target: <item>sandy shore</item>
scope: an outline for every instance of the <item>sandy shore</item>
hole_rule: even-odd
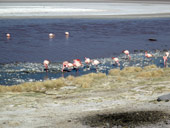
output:
[[[86,76],[75,79],[72,77],[65,79],[66,86],[61,86],[59,89],[53,88],[47,90],[43,93],[33,92],[13,92],[0,93],[0,128],[47,128],[57,128],[55,127],[64,128],[68,127],[71,128],[75,128],[79,127],[84,128],[96,127],[100,128],[107,127],[122,127],[153,128],[170,128],[170,102],[166,102],[164,101],[158,102],[157,99],[160,95],[168,94],[170,90],[170,80],[168,75],[170,72],[169,68],[164,70],[152,67],[145,67],[144,72],[139,68],[128,68],[120,72],[120,75],[115,75],[115,73],[119,74],[119,70],[112,70],[108,76],[102,75],[102,74]],[[92,80],[90,84],[88,84],[88,80]],[[148,78],[147,74],[152,75]],[[40,83],[37,85],[33,85],[34,87],[38,86]],[[83,88],[79,85],[83,84]],[[50,85],[48,83],[48,88]],[[141,77],[137,77],[140,75]]]
[[[28,127],[36,128],[48,128],[46,127],[54,128],[58,127],[63,128],[67,127],[74,128],[78,127],[85,128],[91,127],[91,125],[85,123],[85,119],[90,118],[97,115],[107,115],[116,113],[137,112],[142,111],[146,112],[151,111],[165,112],[166,114],[170,114],[169,106],[170,108],[170,102],[157,102],[156,100],[160,93],[152,94],[152,91],[143,90],[141,85],[139,87],[128,89],[125,91],[124,87],[117,90],[110,90],[106,89],[102,90],[91,90],[80,92],[70,92],[74,90],[68,87],[64,88],[57,92],[52,91],[47,92],[47,94],[31,93],[12,93],[0,94],[0,128],[30,128]],[[157,121],[154,124],[150,122],[144,122],[140,125],[134,127],[141,127],[145,128],[152,127],[158,128],[162,127],[166,128],[170,127],[170,122],[169,117],[167,120]],[[170,86],[170,82],[166,82],[166,86]],[[98,125],[95,127],[104,127]],[[159,83],[163,85],[165,82]],[[148,118],[144,116],[143,118]]]

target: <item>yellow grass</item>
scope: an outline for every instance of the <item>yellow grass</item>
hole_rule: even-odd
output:
[[[52,89],[57,91],[60,88],[64,86],[75,86],[79,88],[92,88],[90,87],[99,88],[113,88],[121,86],[126,86],[124,87],[133,86],[138,86],[143,84],[147,84],[150,81],[156,82],[156,80],[165,80],[169,81],[170,73],[170,68],[163,68],[165,69],[158,68],[154,65],[150,65],[143,68],[143,69],[139,67],[127,67],[122,70],[118,69],[111,69],[108,76],[107,77],[105,73],[90,73],[79,77],[69,76],[66,78],[60,78],[53,80],[48,80],[41,82],[31,82],[23,83],[18,85],[10,86],[0,86],[0,92],[38,92],[43,93],[47,91]]]
[[[109,70],[109,75],[114,76],[120,75],[120,69],[113,69]]]

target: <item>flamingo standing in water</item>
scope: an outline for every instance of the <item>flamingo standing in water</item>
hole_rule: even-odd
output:
[[[73,65],[76,69],[77,72],[78,70],[78,68],[82,66],[82,64],[80,60],[81,59],[74,59],[73,61]]]
[[[130,53],[128,50],[124,50],[123,53],[128,56],[130,62],[131,58]]]
[[[44,64],[46,72],[48,72],[49,68],[48,70],[48,66],[50,62],[49,60],[44,60],[43,64]]]
[[[97,69],[98,64],[100,64],[100,62],[99,61],[95,59],[96,60],[92,60],[92,65],[95,65]]]
[[[51,33],[49,33],[49,38],[51,39],[55,37],[55,34]]]
[[[153,55],[149,53],[148,54],[146,50],[145,55],[145,57],[149,58],[153,57]]]
[[[67,68],[69,68],[67,69],[73,68],[73,64],[68,62],[69,61],[64,61],[63,64],[62,69],[62,73],[66,67]]]
[[[115,61],[118,66],[120,66],[119,59],[115,57],[113,57],[111,58]]]
[[[168,58],[169,55],[169,52],[165,52],[165,54]]]
[[[87,66],[88,66],[91,62],[90,58],[85,57],[85,62]]]
[[[164,67],[166,67],[169,54],[169,52],[165,52],[165,56],[163,56],[164,63]]]
[[[167,63],[167,56],[165,56],[167,55],[163,56],[164,63],[164,67],[166,67]]]

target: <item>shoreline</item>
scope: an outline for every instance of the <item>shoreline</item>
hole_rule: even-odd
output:
[[[99,127],[107,126],[107,118],[109,115],[114,119],[112,115],[118,114],[117,118],[121,118],[119,114],[124,113],[125,118],[127,114],[130,114],[129,118],[133,119],[133,116],[129,113],[135,113],[141,115],[137,113],[145,112],[147,114],[139,117],[140,120],[147,118],[148,113],[152,118],[152,113],[156,112],[165,113],[169,117],[165,118],[159,117],[159,113],[155,118],[161,118],[164,120],[159,120],[154,123],[151,121],[141,122],[139,126],[137,124],[134,119],[132,125],[136,127],[143,128],[152,127],[157,128],[170,126],[170,113],[169,109],[170,105],[170,102],[163,102],[165,101],[158,102],[157,98],[161,95],[169,93],[170,89],[170,84],[169,77],[166,75],[170,73],[170,68],[163,69],[166,71],[161,73],[160,74],[161,70],[152,65],[146,67],[143,69],[130,67],[120,72],[116,69],[111,71],[108,77],[99,73],[100,74],[87,75],[78,78],[69,77],[64,80],[67,85],[66,86],[62,85],[61,79],[57,81],[51,81],[53,84],[59,82],[61,85],[57,84],[58,88],[54,87],[55,85],[45,84],[49,88],[44,92],[32,92],[28,90],[28,88],[37,89],[41,86],[41,84],[33,85],[33,83],[27,86],[26,92],[19,91],[9,92],[3,93],[2,91],[0,94],[0,100],[1,104],[0,109],[0,127],[7,128],[14,128],[41,127],[48,127],[52,128],[59,127],[65,127],[76,128],[74,127],[90,128],[95,125]],[[144,76],[141,73],[149,72],[153,72],[153,76],[151,77]],[[106,116],[106,118],[100,118],[103,120],[97,120],[93,122],[96,116],[102,117]],[[128,127],[132,126],[127,123],[126,126]],[[139,75],[140,73],[142,77],[135,77]],[[87,83],[89,79],[92,83]],[[80,85],[85,82],[86,80],[86,84]],[[123,127],[120,122],[119,126]],[[103,121],[103,125],[99,124]],[[91,121],[90,125],[86,122],[90,122]],[[90,119],[91,117],[92,121]]]
[[[67,2],[59,2],[61,1],[53,2],[43,2],[39,4],[39,2],[33,2],[29,1],[28,4],[26,1],[22,2],[18,2],[18,3],[15,1],[11,3],[7,2],[8,3],[1,2],[0,9],[0,18],[10,18],[8,17],[14,18],[12,17],[19,18],[21,17],[26,18],[54,18],[94,18],[121,18],[126,17],[130,18],[137,17],[170,17],[170,4],[166,4],[170,2],[170,1],[166,1],[160,2],[156,1],[129,1],[103,2],[105,1],[100,2],[96,1],[86,2],[80,1],[74,2],[72,3],[71,1]]]
[[[26,19],[24,18],[29,19],[57,19],[55,18],[64,19],[144,19],[159,18],[170,18],[170,13],[165,14],[161,14],[161,13],[159,14],[144,14],[138,15],[140,14],[136,15],[138,14],[134,15],[97,15],[85,16],[87,15],[83,16],[0,16],[0,18],[1,20],[6,19]]]

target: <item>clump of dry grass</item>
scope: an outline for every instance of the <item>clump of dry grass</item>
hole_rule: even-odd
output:
[[[157,66],[155,65],[148,65],[150,66],[146,66],[145,65],[144,70],[150,70],[157,69]]]
[[[120,69],[113,69],[109,70],[109,73],[107,73],[111,76],[115,76],[120,75]]]
[[[109,77],[107,77],[105,73],[91,73],[81,76],[77,77],[71,76],[66,77],[68,78],[60,78],[53,80],[48,80],[41,82],[31,82],[23,83],[18,85],[10,86],[0,86],[0,92],[39,92],[43,93],[50,89],[56,90],[64,86],[72,85],[83,88],[100,87],[100,88],[105,86],[108,85],[115,86],[113,85],[118,85],[123,84],[121,85],[126,85],[126,83],[134,83],[134,81],[137,81],[139,83],[147,78],[148,79],[152,78],[152,80],[157,79],[163,78],[164,79],[169,80],[168,77],[170,74],[170,68],[166,68],[162,69],[158,68],[154,65],[149,65],[151,66],[147,66],[143,69],[139,67],[127,67],[122,70],[118,69],[111,69],[109,72]]]
[[[57,89],[61,87],[66,85],[65,82],[64,78],[58,78],[60,79],[52,80],[47,80],[43,82],[42,81],[43,86],[47,89]]]
[[[102,73],[89,73],[91,74],[82,75],[84,76],[76,77],[73,82],[73,83],[83,88],[88,88],[93,86],[93,84],[97,81],[95,80],[100,80],[106,77],[106,74]]]
[[[126,76],[133,75],[137,73],[142,71],[142,68],[140,67],[125,67],[120,73],[121,76]]]
[[[143,71],[138,74],[137,77],[142,77],[146,78],[157,77],[161,77],[165,74],[164,73],[162,69],[154,69],[156,70],[148,71]]]
[[[138,72],[142,71],[142,68],[140,67],[126,67],[122,70],[128,73]]]
[[[57,89],[61,87],[66,85],[64,79],[65,78],[58,78],[60,79],[52,80],[47,80],[43,82],[28,82],[17,85],[9,86],[0,86],[0,92],[44,92],[49,89]]]
[[[66,80],[71,81],[72,81],[76,78],[74,76],[70,75],[66,78]]]

